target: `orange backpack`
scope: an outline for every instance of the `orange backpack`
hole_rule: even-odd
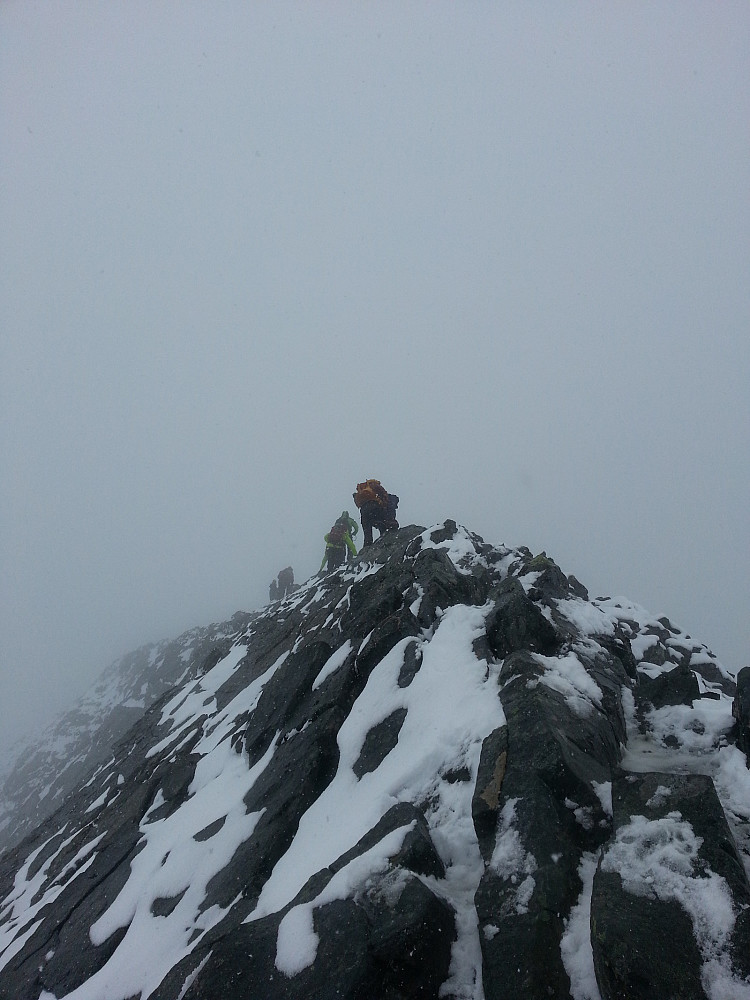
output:
[[[388,495],[378,480],[373,479],[369,479],[364,482],[357,484],[356,492],[352,495],[357,508],[361,508],[366,502],[375,501],[381,506],[386,506]]]

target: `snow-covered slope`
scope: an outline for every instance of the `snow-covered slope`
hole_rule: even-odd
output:
[[[189,672],[132,727],[109,757],[32,836],[0,859],[0,997],[86,1000],[264,998],[532,997],[701,996],[724,1000],[750,997],[750,779],[745,756],[732,742],[734,679],[705,646],[625,599],[593,599],[543,554],[492,546],[450,521],[427,530],[411,527],[388,535],[337,573],[309,580],[294,595],[201,640],[202,670]]]
[[[97,767],[111,759],[114,743],[143,715],[144,711],[168,690],[197,676],[208,655],[217,655],[223,642],[249,620],[249,615],[238,613],[229,623],[191,629],[175,640],[147,644],[115,661],[101,676],[90,692],[78,701],[74,708],[60,717],[42,737],[28,741],[14,751],[10,765],[0,777],[0,852],[16,843],[59,807]]]

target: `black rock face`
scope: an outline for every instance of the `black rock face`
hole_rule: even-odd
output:
[[[712,893],[716,888],[719,905],[723,895],[737,911],[734,931],[726,945],[726,957],[742,979],[750,975],[749,927],[750,911],[750,886],[712,781],[704,775],[651,773],[635,775],[617,772],[613,780],[614,840],[605,847],[594,879],[591,914],[594,961],[603,995],[646,1000],[654,996],[706,997],[709,973],[701,975],[702,965],[721,949],[711,928]],[[661,854],[669,859],[664,869],[656,863]]]
[[[744,667],[738,672],[736,694],[733,703],[733,717],[737,720],[736,727],[737,742],[750,762],[750,667]]]
[[[149,696],[125,730],[109,699],[74,754],[83,769],[73,784],[61,762],[38,765],[31,788],[58,787],[55,812],[15,822],[16,842],[0,858],[0,1000],[157,998],[161,1000],[335,1000],[618,998],[750,996],[750,777],[736,740],[747,747],[747,706],[728,671],[675,626],[627,603],[596,599],[545,555],[493,546],[451,521],[426,530],[413,525],[384,535],[349,565],[307,582],[281,602],[169,644],[171,684],[152,648],[121,667],[138,679],[110,679],[128,702],[150,663],[155,672]]]

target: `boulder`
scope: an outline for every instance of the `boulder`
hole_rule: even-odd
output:
[[[736,736],[738,745],[744,752],[750,765],[750,665],[741,669],[737,676],[736,694],[733,701],[732,712],[733,716],[736,720]]]
[[[487,640],[492,653],[500,660],[515,651],[523,649],[551,654],[559,644],[555,628],[538,607],[526,594],[520,582],[515,578],[510,577],[492,590],[493,608],[487,619]]]
[[[506,658],[500,677],[507,726],[491,734],[483,745],[472,809],[478,838],[486,866],[475,897],[483,959],[485,996],[497,1000],[521,997],[530,999],[569,996],[570,982],[562,960],[560,944],[565,920],[582,889],[578,869],[584,851],[594,850],[608,837],[609,821],[596,787],[608,781],[613,763],[619,759],[619,716],[591,705],[581,711],[559,691],[543,683],[544,661],[526,651],[517,651]]]
[[[697,774],[646,773],[640,774],[618,772],[613,782],[614,835],[604,850],[594,879],[591,906],[592,945],[597,979],[604,1000],[626,997],[636,1000],[650,1000],[655,996],[702,1000],[708,995],[708,983],[722,971],[739,981],[750,975],[750,885],[711,778]]]

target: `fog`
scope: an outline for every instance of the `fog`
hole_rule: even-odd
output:
[[[387,3],[6,2],[0,8],[0,333],[2,572],[0,743],[38,733],[116,657],[139,645],[263,605],[275,572],[291,562],[300,581],[319,569],[325,534],[361,479],[375,476],[400,497],[399,521],[427,525],[451,517],[491,541],[545,551],[596,594],[622,594],[683,626],[734,671],[749,661],[750,255],[750,10],[746,3]]]

